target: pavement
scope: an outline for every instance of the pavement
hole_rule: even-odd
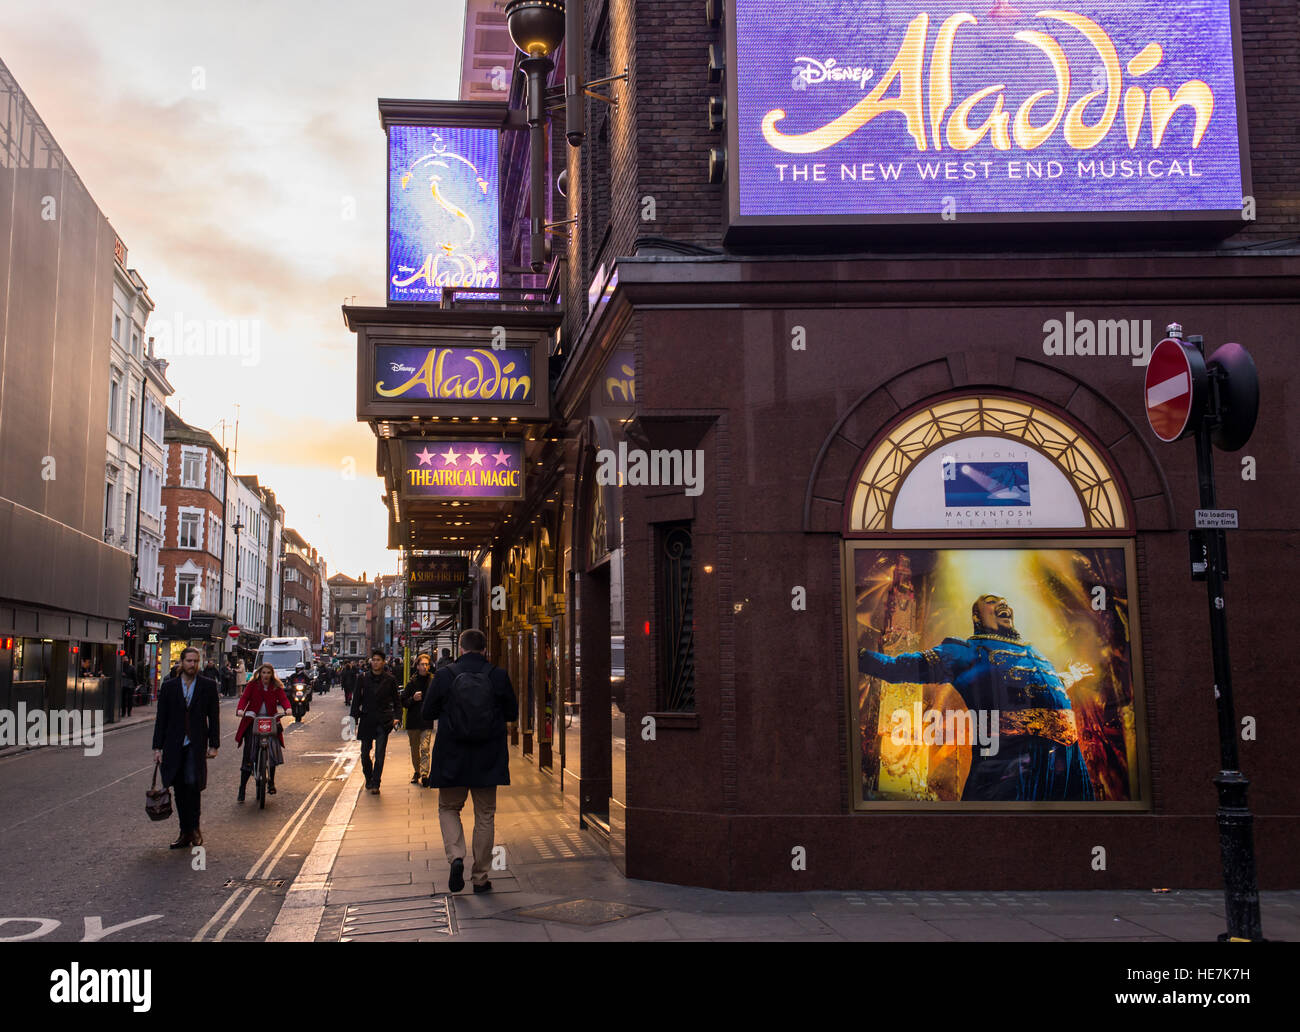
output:
[[[359,764],[355,766],[286,898],[267,941],[837,941],[1213,941],[1225,928],[1222,891],[946,892],[819,891],[803,893],[729,892],[630,879],[619,873],[599,839],[565,812],[554,781],[511,749],[511,786],[499,788],[495,837],[505,869],[492,872],[493,892],[473,895],[466,865],[466,888],[451,895],[438,820],[438,792],[407,784],[411,774],[406,736],[400,730],[391,737],[381,794],[366,794]],[[1300,891],[1260,893],[1264,935],[1273,940],[1300,940]],[[472,835],[472,801],[463,813],[467,843]]]

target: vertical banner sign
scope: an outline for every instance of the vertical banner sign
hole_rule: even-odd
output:
[[[1099,217],[1240,217],[1247,179],[1240,134],[1232,0],[1064,0],[1053,4],[939,3],[916,0],[850,4],[837,0],[734,0],[736,133],[737,163],[733,221],[829,222],[849,217],[867,222],[990,216],[1006,222],[1021,214],[1091,213]]]
[[[399,302],[440,302],[443,287],[497,288],[500,282],[498,130],[490,128],[409,126],[393,125],[388,130],[388,200],[389,234],[387,299]]]

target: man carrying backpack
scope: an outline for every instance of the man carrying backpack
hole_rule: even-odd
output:
[[[459,636],[461,659],[436,671],[431,691],[423,697],[422,716],[425,722],[439,721],[431,759],[429,785],[439,789],[439,817],[445,852],[450,865],[449,890],[456,893],[464,887],[463,867],[466,850],[461,814],[468,795],[472,794],[475,814],[472,879],[475,893],[491,891],[489,876],[493,848],[497,785],[509,785],[507,738],[507,723],[518,719],[518,702],[507,672],[490,664],[486,657],[487,637],[479,630],[470,628]]]

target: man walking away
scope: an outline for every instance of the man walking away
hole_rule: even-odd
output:
[[[128,658],[123,658],[121,670],[121,716],[130,716],[132,711],[137,681],[135,668]]]
[[[436,669],[440,669],[454,662],[449,648],[445,647],[441,649],[441,654],[436,665]]]
[[[425,722],[440,721],[432,752],[429,785],[439,789],[439,817],[445,852],[450,866],[449,890],[456,893],[464,887],[463,867],[466,850],[461,814],[468,795],[472,794],[475,814],[472,879],[475,893],[491,891],[489,874],[492,857],[497,785],[509,785],[507,741],[507,723],[518,719],[518,702],[507,672],[492,665],[486,658],[487,637],[480,630],[471,628],[460,634],[461,659],[436,671],[432,692],[425,696],[422,713]]]
[[[350,659],[344,665],[341,676],[341,680],[344,692],[345,704],[351,705],[354,693],[357,676],[357,672]]]
[[[199,649],[189,647],[182,653],[179,674],[164,681],[159,692],[153,743],[155,763],[160,762],[163,787],[174,787],[181,834],[169,847],[174,849],[202,845],[203,839],[200,829],[201,793],[206,786],[207,760],[217,756],[220,742],[218,690],[215,681],[198,675]]]
[[[379,795],[388,736],[397,723],[400,703],[399,690],[396,681],[386,668],[384,652],[375,648],[370,655],[370,669],[358,676],[349,713],[357,723],[357,731],[361,744],[361,761],[367,789],[373,794]],[[372,745],[376,751],[373,766],[370,756]]]
[[[426,652],[417,655],[415,672],[401,693],[401,701],[406,713],[405,724],[410,744],[413,768],[412,785],[422,784],[427,788],[430,766],[430,752],[432,733],[431,725],[422,718],[423,699],[431,691],[432,679],[430,668],[430,657]]]

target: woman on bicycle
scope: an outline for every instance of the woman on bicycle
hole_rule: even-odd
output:
[[[237,801],[244,802],[246,786],[254,768],[257,737],[248,733],[256,716],[278,716],[290,712],[290,704],[282,684],[276,676],[272,663],[263,663],[247,683],[236,707],[236,715],[242,719],[235,736],[236,746],[243,742],[243,757],[241,765],[241,778]],[[283,760],[283,730],[277,722],[277,736],[270,740],[270,769],[267,788],[267,794],[275,794],[275,769]]]

